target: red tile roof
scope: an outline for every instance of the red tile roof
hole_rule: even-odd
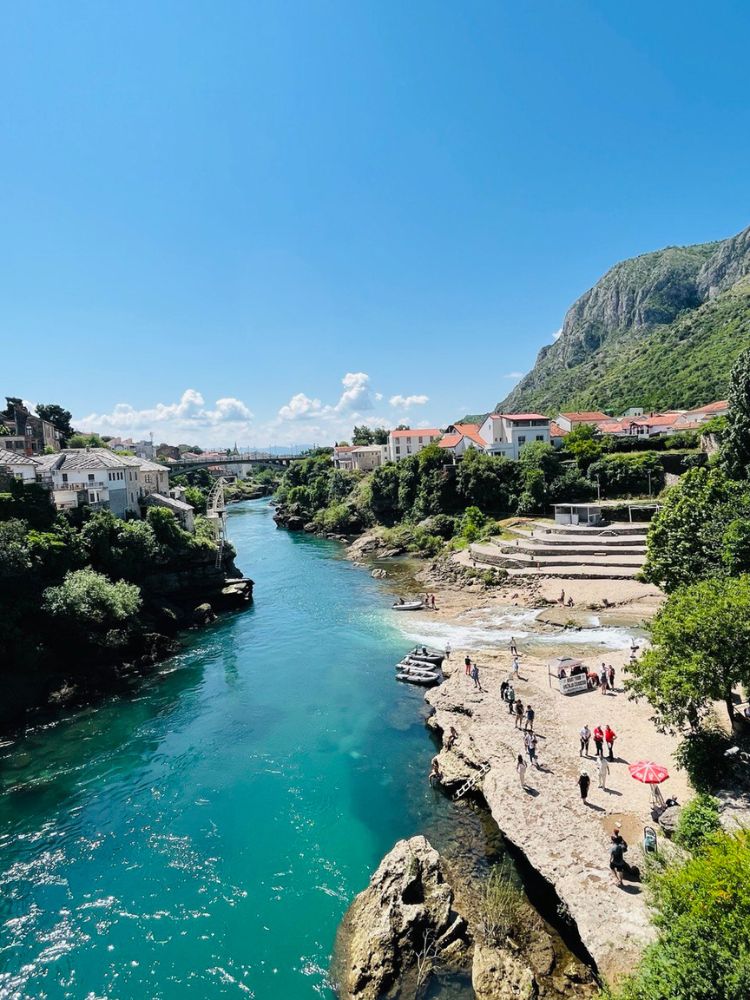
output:
[[[445,436],[439,441],[439,447],[444,448],[454,448],[459,444],[463,436],[461,433],[456,432]]]
[[[599,420],[604,420],[609,419],[608,415],[601,411],[579,411],[575,412],[561,412],[560,415],[565,417],[571,421],[576,421],[583,422],[588,421],[595,422]]]
[[[412,428],[414,429],[398,430],[394,430],[390,432],[391,436],[396,438],[400,437],[427,436],[440,437],[442,434],[442,430],[435,428]]]
[[[547,416],[537,413],[517,413],[511,414],[504,413],[500,414],[492,414],[493,419],[499,419],[503,418],[512,422],[517,421],[521,421],[533,419],[548,420]]]
[[[551,421],[549,431],[551,437],[564,437],[568,432],[558,425],[555,421]]]
[[[471,423],[454,424],[457,431],[481,447],[485,447],[487,443],[481,436],[479,432],[479,425]]]

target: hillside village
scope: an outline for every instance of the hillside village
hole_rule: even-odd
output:
[[[480,422],[457,422],[444,428],[398,428],[389,432],[387,444],[351,445],[336,445],[332,454],[337,468],[369,472],[389,461],[396,462],[410,455],[416,455],[432,443],[457,457],[471,449],[516,460],[527,443],[536,442],[561,447],[567,434],[583,425],[591,426],[598,434],[636,440],[646,440],[698,430],[710,420],[728,414],[728,402],[720,399],[692,409],[672,410],[662,413],[646,412],[640,407],[631,407],[619,416],[609,415],[602,411],[561,412],[554,419],[539,413],[490,413]]]

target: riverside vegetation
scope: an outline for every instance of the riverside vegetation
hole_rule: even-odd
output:
[[[250,584],[230,595],[226,589],[227,580],[241,576],[233,565],[234,550],[226,544],[217,565],[218,552],[212,528],[205,518],[198,516],[194,535],[183,530],[170,510],[150,507],[145,520],[120,520],[107,511],[56,514],[46,488],[10,481],[0,496],[0,589],[3,595],[3,626],[0,632],[0,666],[3,688],[0,722],[15,721],[24,709],[45,702],[55,692],[77,692],[111,682],[124,663],[149,664],[175,651],[174,636],[180,627],[204,622],[212,617],[211,600],[218,607],[239,603],[248,596]]]

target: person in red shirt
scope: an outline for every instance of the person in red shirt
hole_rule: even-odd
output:
[[[609,761],[614,761],[613,752],[613,744],[616,738],[616,735],[609,725],[608,723],[605,728],[604,736],[608,751],[608,757]]]
[[[603,752],[604,732],[601,726],[597,725],[593,732],[593,737],[596,749],[595,752],[595,756],[602,756]]]

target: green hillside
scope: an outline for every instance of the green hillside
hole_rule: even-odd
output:
[[[725,396],[729,373],[736,357],[750,342],[750,228],[722,242],[659,251],[617,264],[566,313],[561,338],[541,350],[534,368],[496,408],[505,411],[536,409],[553,414],[561,409],[601,408],[615,413],[638,404],[650,409],[695,406]]]

